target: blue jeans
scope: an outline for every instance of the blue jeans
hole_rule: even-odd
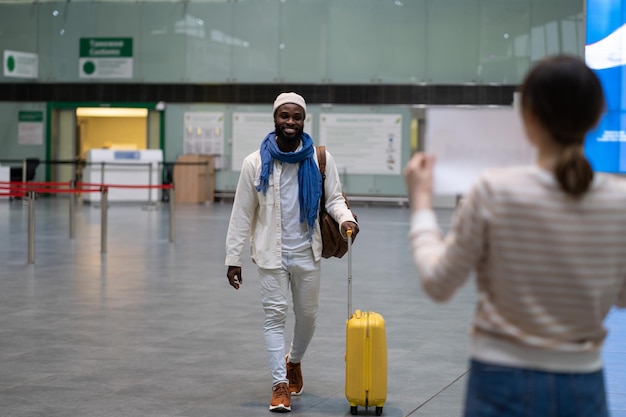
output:
[[[608,413],[603,370],[590,373],[556,373],[488,364],[473,360],[470,363],[470,371],[465,402],[464,417],[608,417]]]

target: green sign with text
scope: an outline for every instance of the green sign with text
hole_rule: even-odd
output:
[[[79,78],[132,78],[133,74],[133,38],[80,38],[79,51]]]

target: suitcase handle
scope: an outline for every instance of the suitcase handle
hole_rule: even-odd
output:
[[[352,310],[352,230],[348,229],[346,232],[347,236],[348,250],[348,319],[350,319]]]

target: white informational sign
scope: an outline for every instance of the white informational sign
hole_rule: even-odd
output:
[[[232,118],[232,152],[231,171],[240,171],[242,165],[243,159],[251,153],[259,149],[261,143],[267,134],[275,130],[274,121],[271,113],[263,112],[252,113],[238,112],[234,112]],[[304,131],[313,137],[315,142],[315,138],[307,127],[311,125],[313,114],[307,113],[304,125]]]
[[[243,160],[247,155],[259,149],[261,143],[268,133],[274,131],[274,124],[271,113],[264,112],[262,113],[253,113],[235,112],[232,116],[232,150],[231,171],[240,171]]]
[[[340,174],[382,174],[397,175],[401,174],[402,126],[402,114],[321,114],[320,119],[320,144],[326,146],[336,161]]]
[[[19,111],[18,116],[18,144],[23,145],[42,145],[44,141],[44,134],[43,111]]]
[[[466,194],[482,172],[489,168],[519,165],[528,165],[534,162],[535,152],[524,133],[519,112],[512,108],[479,108],[433,107],[426,110],[426,125],[424,149],[426,153],[435,155],[436,159],[434,174],[434,193],[440,195],[462,195]]]
[[[121,79],[130,79],[133,75],[133,38],[80,38],[79,65],[79,78]]]
[[[38,54],[8,50],[4,50],[3,58],[4,66],[3,73],[5,77],[36,79],[38,78]]]
[[[219,169],[223,167],[222,156],[224,152],[224,121],[225,116],[224,112],[184,112],[184,130],[183,135],[184,141],[183,145],[184,149],[183,154],[201,154],[214,155],[215,168]]]

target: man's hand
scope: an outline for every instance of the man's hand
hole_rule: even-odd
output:
[[[241,267],[237,266],[228,266],[227,276],[229,283],[233,288],[238,289],[242,283],[242,272]]]
[[[346,237],[347,235],[347,231],[350,230],[352,231],[352,240],[354,240],[359,231],[359,228],[357,224],[351,221],[346,221],[341,224],[341,231],[343,236]]]

